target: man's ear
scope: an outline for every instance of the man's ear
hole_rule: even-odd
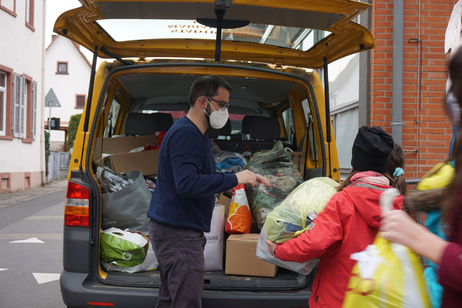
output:
[[[207,107],[208,102],[206,98],[204,97],[203,97],[199,99],[199,103],[201,107],[201,108],[205,110]]]

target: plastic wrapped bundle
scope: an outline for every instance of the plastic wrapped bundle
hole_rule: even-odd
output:
[[[264,153],[260,152],[255,153],[244,168],[253,172],[264,176],[268,178],[273,186],[267,188],[264,184],[260,184],[253,187],[246,185],[246,192],[251,210],[259,229],[261,230],[265,222],[267,215],[287,197],[291,191],[303,182],[301,175],[296,166],[291,160],[290,154],[284,150],[282,142],[278,141],[270,151]]]
[[[243,155],[239,153],[221,150],[214,141],[211,141],[212,145],[212,149],[215,161],[216,167],[217,172],[237,172],[241,171],[247,162],[247,161]]]
[[[266,218],[265,231],[267,239],[273,242],[282,243],[293,237],[297,236],[305,230],[309,228],[311,224],[318,214],[322,212],[331,198],[337,191],[338,183],[330,178],[324,177],[319,177],[304,182],[291,192],[288,197],[271,212]]]

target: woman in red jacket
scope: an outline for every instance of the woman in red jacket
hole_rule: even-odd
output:
[[[445,209],[445,219],[449,226],[448,242],[435,235],[399,211],[393,211],[383,214],[381,230],[384,238],[407,246],[417,253],[429,259],[439,265],[438,277],[440,283],[443,287],[443,295],[441,307],[462,307],[462,301],[462,199],[462,142],[461,138],[462,128],[460,120],[462,107],[462,48],[459,48],[449,61],[449,72],[452,83],[451,90],[457,99],[458,105],[453,106],[451,113],[454,126],[459,127],[458,139],[455,148],[455,176],[447,188],[443,202]]]
[[[380,226],[380,216],[379,195],[385,190],[391,187],[394,183],[387,171],[389,155],[394,146],[393,138],[380,128],[363,126],[359,130],[353,145],[351,162],[353,170],[347,178],[339,187],[339,192],[333,196],[325,208],[314,221],[311,229],[280,245],[267,241],[269,251],[274,256],[284,261],[302,262],[320,257],[318,270],[314,280],[311,296],[309,302],[309,307],[324,307],[341,308],[352,269],[356,261],[350,258],[350,254],[362,251],[373,242]],[[394,209],[400,209],[402,205],[402,197],[396,199]]]

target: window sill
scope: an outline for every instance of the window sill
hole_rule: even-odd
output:
[[[15,139],[11,136],[0,136],[0,140],[12,140]]]
[[[25,138],[21,141],[24,143],[32,144],[34,140],[31,138]]]
[[[82,110],[85,108],[83,107],[76,107],[73,109]]]
[[[34,32],[35,32],[35,27],[31,24],[27,22],[25,24],[28,28]]]
[[[5,7],[0,5],[0,9],[6,12],[16,18],[17,16],[18,15],[14,12]]]
[[[65,72],[67,73],[63,73],[57,72],[54,74],[61,75],[69,75],[69,73]]]

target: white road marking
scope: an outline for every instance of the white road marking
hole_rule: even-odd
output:
[[[41,284],[54,281],[59,280],[60,276],[60,274],[48,273],[33,273],[33,275],[36,280],[38,284]]]
[[[4,271],[8,270],[8,268],[0,268],[0,271]]]
[[[11,243],[44,243],[44,242],[35,237],[34,237],[32,238],[31,238],[23,240],[19,240],[8,242]]]
[[[61,221],[64,217],[64,215],[37,215],[35,216],[31,216],[24,219],[25,220],[57,220],[61,219]]]
[[[14,241],[31,238],[36,237],[41,239],[42,240],[61,240],[62,242],[63,237],[63,233],[12,233],[8,234],[0,234],[0,242],[1,240],[10,241]]]

